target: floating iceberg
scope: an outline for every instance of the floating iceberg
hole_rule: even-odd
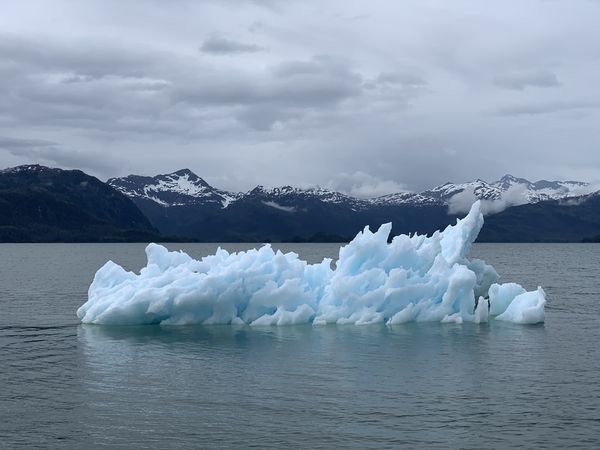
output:
[[[518,323],[536,323],[544,321],[545,294],[541,287],[530,293],[515,283],[495,284],[499,277],[493,267],[480,260],[468,260],[467,255],[483,224],[480,203],[476,202],[465,218],[430,237],[422,235],[400,235],[387,243],[392,224],[383,224],[375,234],[366,227],[347,245],[341,248],[333,269],[330,258],[316,264],[308,264],[293,253],[274,252],[270,245],[235,254],[219,248],[215,254],[196,260],[182,252],[171,252],[157,244],[148,244],[146,251],[148,262],[138,275],[110,261],[97,271],[88,293],[88,300],[76,313],[83,323],[122,325],[145,324],[225,324],[278,325],[309,323],[316,325],[385,323],[390,325],[413,321],[484,322],[492,318]]]

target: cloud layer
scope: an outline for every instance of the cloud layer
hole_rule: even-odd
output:
[[[83,168],[103,178],[131,173],[153,174],[188,167],[225,188],[245,190],[258,183],[331,186],[357,196],[379,195],[402,189],[422,190],[442,182],[479,178],[494,179],[507,172],[531,178],[595,179],[600,162],[599,96],[596,86],[600,71],[598,14],[600,3],[587,0],[511,0],[491,5],[465,0],[449,3],[442,0],[356,3],[331,0],[325,2],[229,1],[121,2],[114,0],[84,2],[25,0],[5,5],[0,20],[0,158],[3,166],[33,162]]]

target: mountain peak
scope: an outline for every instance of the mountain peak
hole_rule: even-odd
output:
[[[180,169],[172,173],[171,175],[185,176],[199,178],[194,172],[189,169],[185,168],[184,169]]]
[[[160,183],[172,185],[174,184],[179,186],[175,189],[180,189],[188,191],[197,189],[204,190],[213,190],[215,189],[202,178],[189,169],[185,168],[186,169],[180,169],[174,172],[168,174],[158,175],[153,178]]]
[[[528,184],[531,182],[530,181],[524,178],[522,178],[516,177],[510,174],[507,174],[500,178],[499,182],[502,183],[513,183]]]
[[[29,172],[33,172],[56,171],[60,171],[63,169],[58,169],[52,168],[38,164],[26,164],[7,168],[0,171],[2,173],[10,173]]]
[[[563,198],[587,183],[563,182],[548,182],[544,181],[532,183],[525,179],[506,174],[499,180],[491,183],[481,179],[462,183],[446,183],[420,193],[401,192],[370,199],[363,199],[320,187],[297,187],[286,185],[270,188],[259,185],[244,193],[227,192],[213,187],[189,169],[183,168],[171,173],[148,177],[132,176],[108,180],[108,184],[130,197],[153,201],[163,206],[207,205],[211,207],[226,208],[246,197],[268,201],[275,201],[281,204],[304,207],[314,201],[339,205],[350,205],[352,210],[362,209],[368,205],[442,205],[447,204],[458,193],[471,191],[477,198],[492,201],[502,199],[506,192],[517,187],[527,202],[534,203],[542,200]]]
[[[108,180],[108,184],[132,198],[142,198],[150,200],[163,206],[179,206],[205,204],[225,206],[229,204],[236,195],[223,191],[217,190],[189,169],[185,168],[168,174],[163,174],[152,177],[141,177],[133,175],[122,178],[112,178]]]

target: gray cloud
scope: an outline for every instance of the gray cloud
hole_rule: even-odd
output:
[[[45,140],[37,139],[22,139],[5,136],[0,136],[0,149],[11,152],[15,152],[28,151],[32,149],[49,148],[56,147],[58,144],[54,142]]]
[[[361,75],[353,72],[350,67],[334,58],[319,56],[305,60],[281,61],[258,73],[242,69],[234,71],[216,69],[194,60],[178,60],[174,55],[157,52],[131,57],[128,49],[105,49],[104,53],[112,55],[112,60],[102,55],[102,65],[58,46],[39,43],[45,56],[40,61],[32,57],[36,42],[12,39],[13,47],[8,39],[0,49],[0,58],[10,59],[13,63],[10,83],[5,86],[9,102],[3,107],[10,115],[11,120],[56,127],[70,127],[94,131],[123,133],[162,134],[181,137],[190,133],[190,123],[196,123],[192,134],[199,135],[211,132],[202,125],[212,125],[226,115],[256,130],[268,130],[274,123],[301,117],[308,111],[333,107],[345,99],[360,95],[363,88]],[[30,49],[22,54],[18,53],[19,48]]]
[[[539,87],[543,88],[554,87],[561,85],[555,73],[548,70],[535,70],[533,71],[525,71],[509,72],[501,75],[497,75],[494,79],[494,83],[498,86],[503,88],[515,90],[522,90],[528,87]]]
[[[312,107],[332,104],[351,96],[360,94],[362,78],[325,57],[307,61],[286,61],[264,72],[256,74],[241,72],[212,74],[204,79],[183,81],[174,92],[177,101],[197,104],[228,105],[276,104],[297,107]]]
[[[534,104],[527,104],[504,107],[498,109],[497,114],[503,116],[510,116],[533,115],[550,114],[559,112],[583,110],[595,109],[600,108],[600,101],[586,100],[581,100],[579,101],[553,101]]]
[[[9,70],[27,69],[31,75],[39,72],[60,74],[62,72],[74,76],[90,79],[97,79],[108,75],[135,78],[142,77],[145,72],[159,69],[158,65],[166,55],[162,52],[150,50],[129,45],[125,42],[114,42],[107,40],[102,42],[92,41],[80,44],[44,38],[40,36],[20,36],[6,32],[0,34],[0,58],[4,63],[2,69]],[[75,68],[78,72],[70,74]]]
[[[315,110],[324,111],[335,109],[338,104],[347,99],[361,95],[363,89],[361,76],[353,72],[346,66],[332,59],[320,56],[306,61],[284,61],[257,75],[240,72],[233,74],[223,74],[219,77],[211,77],[200,83],[183,84],[173,92],[177,102],[182,102],[196,107],[208,105],[229,107],[231,115],[241,122],[257,130],[269,130],[275,122],[285,122],[290,119],[299,119]]]
[[[90,169],[97,172],[105,174],[110,174],[117,170],[125,162],[120,158],[87,152],[69,150],[62,147],[58,143],[46,140],[32,139],[24,139],[4,136],[0,136],[0,150],[7,152],[12,155],[24,158],[26,162],[35,163],[42,163],[65,168]]]
[[[213,35],[206,39],[202,44],[200,48],[201,51],[207,53],[228,55],[226,54],[248,53],[252,53],[266,50],[264,48],[254,44],[248,44],[225,38],[217,35]]]
[[[134,172],[150,174],[188,167],[209,179],[223,180],[221,187],[245,191],[257,184],[327,184],[360,196],[402,188],[418,191],[443,182],[480,178],[494,179],[517,168],[527,178],[597,179],[600,164],[597,83],[600,67],[596,42],[600,39],[597,20],[600,4],[587,1],[508,0],[491,6],[467,1],[448,2],[408,0],[400,5],[382,0],[361,4],[339,0],[315,1],[178,1],[176,9],[165,7],[163,2],[138,3],[109,0],[87,2],[23,0],[4,7],[0,21],[0,135],[41,142],[14,144],[2,153],[2,165],[39,161],[82,167],[104,177]],[[529,18],[543,16],[545,20],[532,22]]]
[[[400,84],[408,86],[426,86],[427,84],[426,80],[419,74],[415,72],[405,71],[401,71],[399,72],[390,72],[382,73],[377,77],[376,82],[380,83],[389,84]]]

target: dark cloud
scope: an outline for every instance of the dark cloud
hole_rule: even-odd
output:
[[[496,76],[494,79],[494,83],[498,86],[503,88],[517,90],[522,90],[528,87],[542,87],[540,88],[556,87],[560,85],[560,83],[555,73],[548,70],[537,70],[533,71],[524,71],[508,73]]]
[[[203,42],[200,48],[201,51],[206,53],[228,55],[226,54],[248,53],[252,53],[266,50],[264,48],[257,45],[240,42],[216,35],[208,38]]]

